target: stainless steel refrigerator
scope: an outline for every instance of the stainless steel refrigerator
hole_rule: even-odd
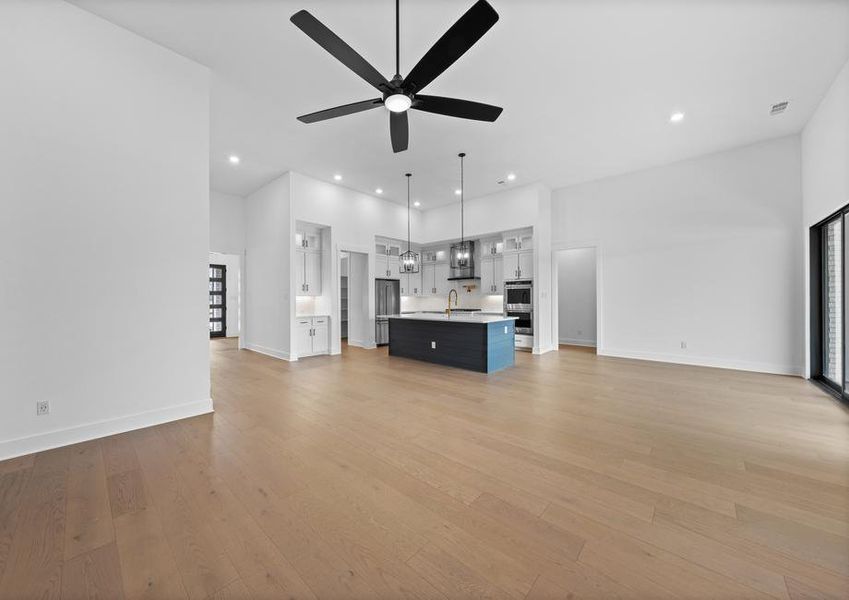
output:
[[[397,280],[383,279],[375,279],[375,321],[376,325],[375,338],[377,346],[389,344],[389,321],[387,317],[390,315],[395,315],[400,313],[400,282]]]

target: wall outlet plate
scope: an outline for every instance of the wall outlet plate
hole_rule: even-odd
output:
[[[37,416],[46,415],[50,413],[50,406],[49,401],[37,401]]]
[[[436,343],[437,342],[433,341],[431,343],[431,349],[436,349]]]

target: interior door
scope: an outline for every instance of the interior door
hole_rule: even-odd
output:
[[[824,292],[822,296],[823,332],[822,331],[823,342],[822,373],[824,377],[834,384],[842,387],[843,369],[843,232],[843,218],[836,218],[825,225],[823,240],[823,282]]]
[[[226,336],[226,266],[219,264],[209,264],[209,333],[211,338]]]

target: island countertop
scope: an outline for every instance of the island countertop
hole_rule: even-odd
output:
[[[449,316],[443,313],[409,313],[397,315],[386,315],[386,318],[391,319],[434,321],[452,323],[476,323],[485,324],[504,321],[515,321],[518,317],[506,317],[501,315],[491,314],[469,313],[453,313]]]

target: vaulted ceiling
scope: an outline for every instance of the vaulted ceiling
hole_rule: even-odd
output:
[[[406,202],[404,172],[415,173],[414,196],[426,208],[454,202],[459,175],[456,153],[466,151],[467,194],[476,196],[536,180],[555,188],[799,132],[849,54],[849,0],[489,0],[501,16],[499,22],[463,57],[426,89],[428,93],[476,100],[505,107],[496,123],[466,121],[415,111],[410,114],[410,150],[394,155],[390,149],[387,112],[383,108],[307,126],[295,120],[300,114],[376,96],[373,90],[288,22],[293,12],[306,7],[388,77],[394,73],[394,3],[390,0],[72,0],[77,5],[205,65],[212,69],[211,112],[211,150],[212,188],[244,196],[289,169],[330,181],[335,173],[343,176],[342,184],[369,194],[382,187],[385,198]],[[401,70],[404,75],[447,28],[472,4],[472,0],[401,0]],[[785,114],[769,116],[770,105],[785,100],[791,102]],[[669,124],[669,115],[678,109],[686,114],[681,124]],[[498,184],[509,171],[518,175],[514,183]],[[238,167],[228,163],[230,153],[241,157]]]

